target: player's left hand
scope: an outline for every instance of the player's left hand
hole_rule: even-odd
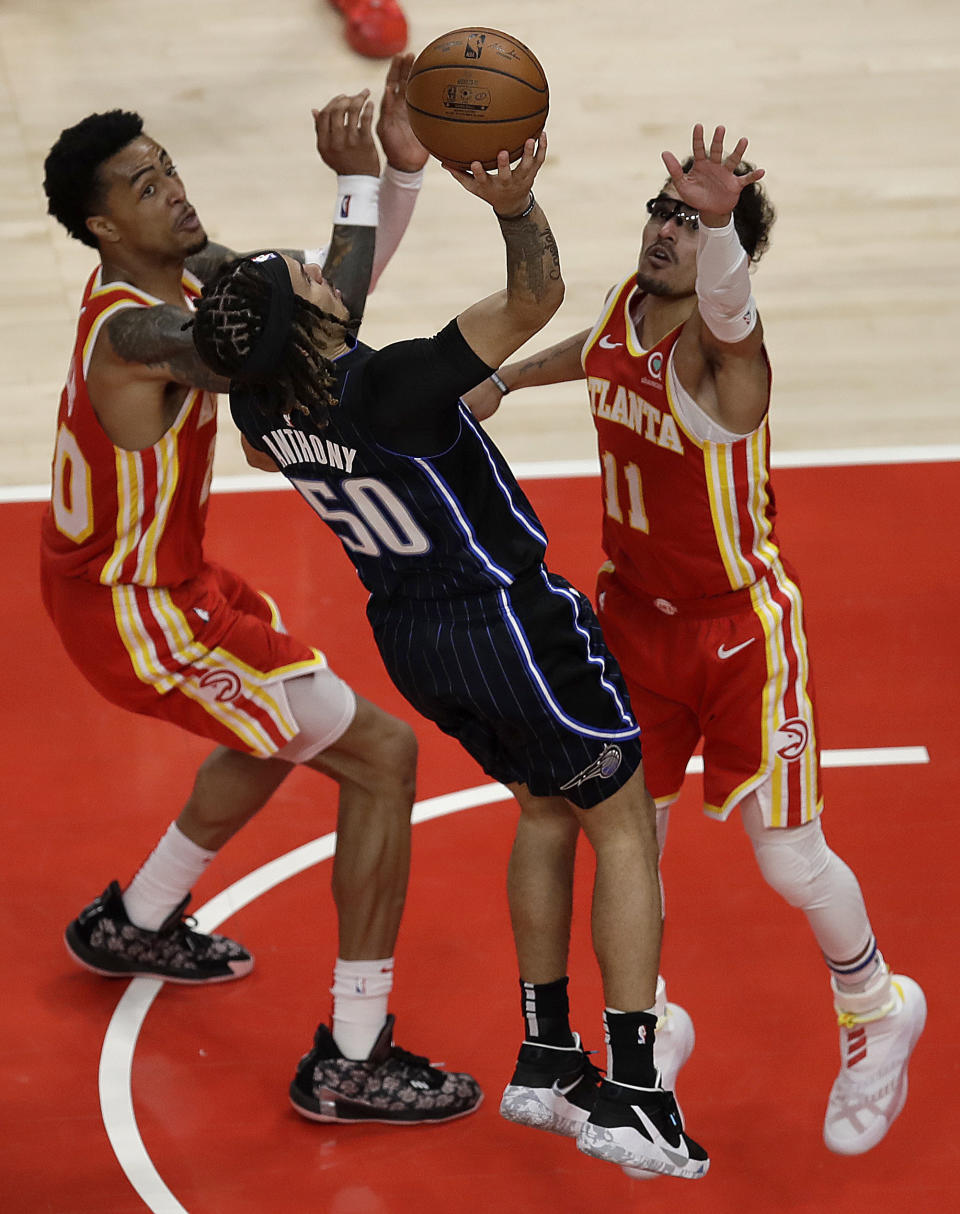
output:
[[[413,53],[394,55],[390,63],[382,96],[376,130],[388,163],[395,169],[406,172],[415,172],[423,168],[428,158],[428,154],[414,134],[409,122],[405,97],[406,85],[414,59]]]
[[[744,187],[762,178],[766,170],[759,169],[737,176],[736,172],[748,144],[747,138],[740,138],[732,152],[725,156],[723,150],[725,127],[716,127],[709,150],[705,147],[703,125],[697,123],[693,129],[692,145],[693,163],[685,174],[678,158],[670,152],[662,152],[662,159],[680,198],[705,216],[726,216],[733,211]]]
[[[372,129],[374,108],[368,88],[354,95],[339,95],[333,98],[320,110],[313,110],[317,149],[323,161],[339,175],[366,175],[378,177],[380,172],[380,159]]]
[[[497,167],[487,172],[480,161],[474,161],[468,172],[446,162],[441,165],[467,190],[490,204],[499,216],[514,217],[523,212],[529,201],[533,183],[546,157],[547,141],[545,132],[541,131],[538,138],[526,140],[521,158],[515,166],[511,168],[509,154],[505,149],[498,153]]]

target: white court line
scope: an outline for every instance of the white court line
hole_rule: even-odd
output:
[[[891,447],[876,447],[776,452],[771,456],[772,468],[788,468],[952,462],[960,460],[960,444],[943,444]],[[592,458],[537,462],[511,461],[511,470],[518,479],[544,479],[564,477],[586,477],[599,475],[598,461]],[[212,492],[239,492],[272,491],[293,489],[286,478],[272,474],[252,473],[244,475],[215,477],[212,484]],[[0,486],[0,504],[49,500],[50,484],[17,486]]]
[[[142,1024],[164,982],[153,978],[133,978],[116,1007],[106,1032],[100,1058],[99,1087],[102,1118],[110,1144],[128,1180],[153,1214],[189,1214],[158,1174],[140,1135],[132,1099],[131,1079],[134,1053]],[[337,835],[331,832],[270,861],[232,884],[194,912],[199,931],[211,933],[229,917],[276,886],[316,864],[333,857]],[[417,824],[477,806],[510,800],[513,796],[502,784],[490,783],[428,799],[415,805],[411,820]],[[926,764],[930,756],[924,746],[827,750],[820,755],[823,767],[851,767]],[[688,774],[702,771],[702,758],[696,755],[687,767]]]

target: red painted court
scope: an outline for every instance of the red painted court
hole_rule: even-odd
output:
[[[960,851],[960,765],[957,540],[960,463],[942,463],[776,471],[781,540],[804,585],[823,741],[837,765],[824,771],[827,837],[860,877],[886,959],[925,987],[930,1018],[913,1060],[908,1107],[881,1146],[860,1159],[835,1158],[822,1145],[819,1127],[838,1060],[827,979],[805,921],[762,884],[737,821],[720,826],[701,817],[695,775],[673,815],[665,863],[667,919],[663,966],[671,997],[692,1012],[699,1041],[678,1085],[690,1132],[712,1152],[712,1170],[702,1182],[628,1180],[616,1167],[586,1158],[567,1140],[510,1125],[496,1115],[500,1092],[511,1071],[522,1028],[504,885],[515,812],[511,801],[494,800],[416,825],[410,897],[397,955],[397,1043],[478,1076],[488,1096],[477,1115],[439,1127],[328,1127],[303,1121],[289,1108],[285,1090],[318,1020],[327,1018],[336,937],[327,861],[314,862],[247,903],[224,924],[256,953],[257,969],[245,981],[199,990],[162,986],[139,1028],[113,1015],[128,986],[150,991],[159,983],[102,980],[70,963],[61,939],[64,925],[115,876],[124,884],[179,808],[208,746],[157,722],[133,718],[101,700],[70,666],[40,604],[37,573],[38,502],[0,505],[0,536],[11,576],[1,599],[4,765],[2,1084],[5,1129],[0,1141],[0,1209],[6,1214],[300,1214],[479,1214],[522,1208],[525,1214],[634,1210],[691,1214],[866,1214],[903,1209],[938,1214],[960,1209],[960,1046],[952,1026],[960,1001],[954,947],[960,924],[955,872]],[[414,724],[421,742],[420,800],[490,783],[458,747],[412,713],[387,682],[362,615],[363,593],[339,546],[292,492],[219,494],[211,505],[208,552],[277,597],[290,630],[317,644],[359,691]],[[296,772],[265,811],[228,846],[195,890],[197,907],[254,870],[333,830],[336,787],[313,772]],[[595,479],[525,482],[551,537],[549,564],[589,591],[598,562],[599,502]],[[601,1050],[599,986],[588,933],[589,854],[582,854],[571,983],[574,1020],[587,1045]],[[130,1052],[133,1118],[114,1121],[117,1150],[146,1196],[125,1175],[103,1123],[98,1072],[109,1028],[108,1060]],[[867,767],[847,751],[926,748],[930,761]],[[109,1119],[123,1106],[126,1073],[111,1060],[100,1077]]]

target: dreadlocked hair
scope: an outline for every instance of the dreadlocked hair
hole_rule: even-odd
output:
[[[325,336],[329,339],[331,324],[342,330],[354,327],[301,297],[296,297],[294,318],[281,359],[268,376],[251,376],[243,367],[263,328],[270,299],[270,287],[246,259],[230,263],[216,278],[206,285],[196,307],[192,337],[200,357],[214,371],[251,392],[264,410],[282,419],[297,411],[309,416],[320,429],[327,424],[327,411],[337,404],[333,363],[319,352],[318,343]]]

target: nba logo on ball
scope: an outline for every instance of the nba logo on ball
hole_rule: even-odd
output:
[[[549,109],[549,90],[544,70],[533,53],[518,39],[497,30],[477,27],[455,30],[433,41],[418,55],[410,71],[405,95],[410,125],[420,142],[435,158],[463,169],[479,160],[485,169],[495,168],[499,151],[506,150],[512,162],[521,157],[526,140],[540,135]]]
[[[464,54],[464,59],[479,59],[486,39],[486,33],[481,33],[473,35],[468,35],[465,45]]]

